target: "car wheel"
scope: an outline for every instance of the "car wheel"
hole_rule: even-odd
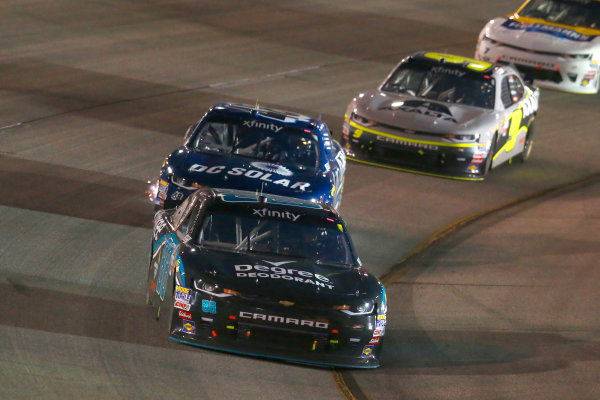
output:
[[[166,331],[170,334],[172,322],[174,311],[174,300],[173,302],[175,288],[173,283],[171,290],[167,290],[165,294],[165,299],[160,305],[157,310],[156,318],[161,326],[161,331]]]
[[[484,166],[483,175],[487,175],[492,168],[492,160],[494,155],[496,144],[497,137],[497,133],[494,133],[494,134],[490,148],[490,149],[486,158]]]
[[[146,295],[145,304],[147,305],[151,305],[151,299],[150,301],[151,294],[151,290],[150,286],[153,270],[152,265],[153,257],[154,239],[153,239],[151,243],[149,257],[149,262],[148,269]]]
[[[532,123],[529,128],[526,138],[523,150],[522,151],[519,155],[519,159],[521,162],[525,162],[529,159],[531,152],[533,144],[534,128],[534,123]]]

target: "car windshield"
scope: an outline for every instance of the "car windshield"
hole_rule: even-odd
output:
[[[232,154],[272,162],[276,162],[295,165],[299,167],[316,168],[319,162],[318,141],[317,137],[313,132],[294,129],[273,123],[253,120],[244,120],[240,121],[206,121],[201,127],[193,142],[193,147],[197,150],[203,152]]]
[[[547,21],[566,25],[596,29],[600,29],[600,2],[585,0],[578,1],[554,0],[533,0],[526,5],[519,13],[520,16],[541,19]]]
[[[426,99],[491,109],[494,108],[495,81],[489,75],[481,75],[469,74],[463,70],[441,66],[422,65],[415,63],[404,63],[398,67],[382,87],[383,91],[395,93],[404,93]]]
[[[204,246],[218,248],[225,251],[263,253],[292,257],[305,258],[320,264],[347,266],[357,265],[357,261],[352,250],[348,234],[344,231],[343,226],[331,219],[312,219],[302,222],[292,220],[299,214],[290,213],[286,211],[273,211],[272,215],[286,215],[292,219],[272,218],[266,218],[258,216],[239,215],[219,210],[205,215],[196,243]]]

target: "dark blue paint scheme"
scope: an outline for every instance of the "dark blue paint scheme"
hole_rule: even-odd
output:
[[[346,158],[338,142],[334,140],[325,123],[299,114],[266,108],[259,108],[241,104],[219,103],[212,106],[201,120],[191,126],[186,133],[183,145],[175,150],[165,159],[158,178],[151,183],[150,200],[159,207],[168,209],[177,206],[199,187],[205,186],[255,191],[298,198],[331,204],[335,209],[339,208],[343,189]],[[238,125],[275,126],[300,132],[305,132],[315,138],[318,157],[314,167],[307,167],[290,162],[286,159],[275,161],[268,161],[230,153],[220,153],[200,151],[193,146],[204,125],[216,120],[225,120]]]

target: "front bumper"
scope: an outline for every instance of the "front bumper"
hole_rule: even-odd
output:
[[[578,59],[565,55],[551,54],[526,50],[500,44],[494,44],[485,39],[478,43],[475,58],[492,63],[505,62],[513,64],[525,77],[533,80],[533,84],[539,87],[582,94],[597,94],[600,83],[599,70],[600,66],[599,62],[588,59]]]
[[[476,143],[446,143],[438,141],[404,137],[401,132],[394,134],[390,132],[379,131],[377,127],[373,128],[364,127],[346,117],[342,130],[342,145],[348,159],[371,165],[409,172],[439,177],[463,180],[483,180],[485,158],[487,150],[485,145],[481,146]]]
[[[385,327],[385,314],[381,317],[375,314],[363,316],[349,316],[339,311],[333,310],[326,312],[284,306],[276,303],[267,305],[235,296],[223,297],[213,296],[187,288],[189,292],[189,311],[175,308],[171,319],[170,338],[177,341],[201,347],[241,354],[315,365],[361,368],[378,368]],[[175,307],[182,306],[175,301]]]

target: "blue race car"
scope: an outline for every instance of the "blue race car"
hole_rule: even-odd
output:
[[[337,209],[341,201],[346,163],[346,157],[339,143],[335,141],[325,123],[300,114],[248,105],[227,103],[219,103],[212,106],[204,116],[187,130],[183,145],[175,150],[165,159],[158,178],[151,182],[150,198],[157,208],[169,209],[178,206],[195,190],[205,186],[219,188],[235,189],[293,197],[331,205]]]

